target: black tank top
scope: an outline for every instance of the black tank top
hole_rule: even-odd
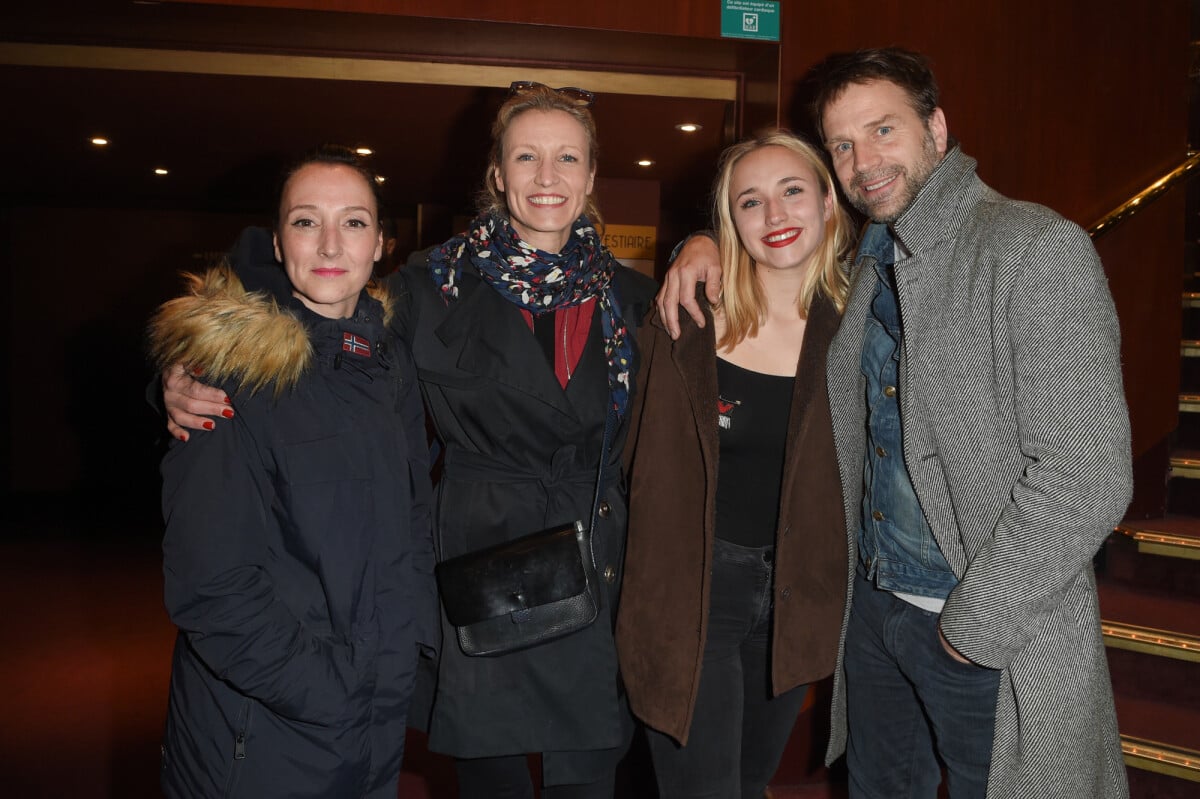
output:
[[[717,358],[718,389],[719,465],[716,499],[715,533],[717,537],[734,544],[757,547],[774,544],[778,515],[788,421],[795,378],[754,372]]]

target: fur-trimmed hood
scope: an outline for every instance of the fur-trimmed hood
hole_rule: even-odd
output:
[[[188,286],[185,294],[163,304],[151,319],[148,333],[150,357],[160,371],[180,362],[208,383],[219,384],[229,381],[253,393],[274,382],[277,391],[294,386],[312,362],[314,353],[305,325],[297,315],[264,292],[248,292],[229,264],[222,264],[200,275],[186,274]],[[368,286],[368,292],[383,305],[385,325],[392,310],[383,286]]]

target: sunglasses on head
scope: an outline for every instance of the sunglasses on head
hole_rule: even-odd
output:
[[[556,93],[571,101],[575,106],[589,107],[595,102],[595,94],[590,91],[576,87],[568,87],[552,88],[540,83],[531,81],[513,81],[510,86],[509,91],[510,95],[522,95],[538,89],[547,89]]]

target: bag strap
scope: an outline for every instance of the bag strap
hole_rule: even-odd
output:
[[[594,530],[603,488],[603,477],[611,447],[614,430],[614,421],[616,417],[616,411],[610,406],[607,412],[604,431],[602,447],[598,468],[591,513],[589,520],[589,531]]]

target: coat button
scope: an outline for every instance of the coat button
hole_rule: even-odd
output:
[[[609,518],[611,514],[611,508],[606,500],[602,500],[599,505],[598,510],[598,514],[600,518],[605,519]]]
[[[878,510],[872,511],[872,518],[876,521],[882,521],[884,518],[884,514]]]
[[[785,587],[780,593],[781,598],[787,600],[790,596],[791,592],[790,588]]]
[[[885,396],[890,398],[896,396],[896,386],[889,385],[885,386],[883,392]]]
[[[614,583],[616,575],[615,570],[611,565],[605,567],[603,572],[603,576],[606,582],[610,583]]]
[[[887,456],[887,452],[882,446],[878,446],[874,449],[877,456],[882,458]]]

